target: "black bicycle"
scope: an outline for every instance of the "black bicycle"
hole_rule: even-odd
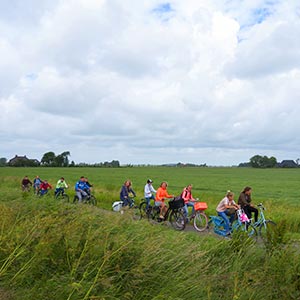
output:
[[[167,221],[169,221],[171,225],[175,230],[179,230],[180,231],[185,229],[185,224],[186,226],[183,210],[184,203],[183,199],[177,200],[173,199],[168,202],[169,205],[167,211],[162,219],[160,216],[160,207],[158,206],[149,206],[149,207],[146,212],[147,217],[150,222],[159,223]]]
[[[66,194],[64,190],[65,189],[62,189],[60,190],[54,195],[55,199],[60,200],[65,202],[69,202],[69,195]]]
[[[92,194],[87,194],[87,195],[82,197],[82,203],[91,205],[95,206],[97,205],[97,201],[96,197]],[[73,203],[75,204],[79,203],[79,198],[76,194],[73,199]]]

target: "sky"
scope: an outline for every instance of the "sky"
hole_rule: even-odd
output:
[[[65,151],[71,151],[70,161],[91,163],[118,160],[122,164],[204,163],[214,166],[228,166],[246,162],[254,155],[276,156],[277,160],[300,158],[300,83],[300,2],[296,0],[166,0],[1,0],[0,5],[0,157],[12,158],[17,154],[39,159],[49,150],[58,154]]]

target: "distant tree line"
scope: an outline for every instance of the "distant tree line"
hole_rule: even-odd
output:
[[[251,157],[249,161],[250,162],[241,163],[240,162],[239,167],[244,167],[263,168],[277,168],[275,167],[284,168],[295,168],[299,167],[299,165],[300,159],[296,159],[296,161],[292,160],[283,160],[282,162],[278,163],[276,158],[274,156],[268,157],[266,156],[256,155],[252,157]]]
[[[77,164],[73,161],[69,162],[69,157],[71,156],[69,151],[65,151],[57,155],[54,152],[51,151],[44,153],[40,162],[36,159],[30,159],[26,156],[19,156],[17,155],[13,158],[8,161],[5,157],[0,158],[0,167],[10,166],[11,167],[35,167],[39,166],[46,167],[101,167],[106,168],[110,167],[115,168],[120,167],[120,164],[118,160],[113,160],[109,163],[108,161],[104,162],[90,164],[86,163],[81,163]]]

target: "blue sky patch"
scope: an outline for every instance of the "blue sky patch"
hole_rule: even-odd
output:
[[[166,2],[167,3],[163,3],[155,7],[152,11],[155,15],[164,21],[168,21],[171,17],[171,14],[175,12],[175,11],[172,7],[170,3]]]

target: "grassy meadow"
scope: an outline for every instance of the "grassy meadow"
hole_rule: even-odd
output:
[[[283,169],[265,170],[242,168],[166,168],[160,167],[136,168],[111,169],[83,168],[0,168],[0,231],[0,299],[158,299],[300,299],[300,277],[299,242],[300,216],[299,209],[300,190],[298,186],[300,179],[300,169]],[[215,207],[229,188],[236,193],[236,198],[244,186],[249,185],[253,188],[253,203],[263,202],[267,209],[266,215],[277,222],[278,235],[265,243],[249,240],[242,236],[235,236],[231,239],[220,238],[211,233],[198,233],[191,231],[177,232],[164,225],[151,225],[146,220],[134,221],[129,211],[122,215],[111,211],[111,203],[118,199],[121,186],[127,178],[132,180],[134,190],[138,193],[137,201],[143,197],[143,188],[147,178],[151,178],[156,189],[160,182],[165,180],[169,182],[168,193],[178,195],[186,184],[193,183],[193,195],[208,203],[208,214],[215,214]],[[32,180],[36,174],[54,184],[63,175],[70,186],[67,192],[72,198],[75,183],[81,175],[87,176],[94,187],[94,193],[98,201],[97,207],[81,206],[55,201],[52,197],[36,198],[32,193],[24,194],[20,191],[20,182],[25,174]]]

